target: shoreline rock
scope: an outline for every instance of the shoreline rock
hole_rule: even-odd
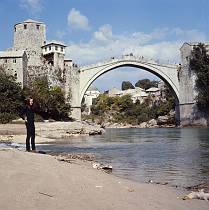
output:
[[[98,125],[94,124],[90,124],[85,122],[80,122],[74,121],[76,122],[39,122],[35,123],[36,129],[36,135],[45,138],[53,138],[51,139],[57,138],[55,139],[63,138],[67,138],[71,136],[90,135],[100,135],[106,131]],[[26,135],[26,130],[25,125],[21,123],[22,124],[0,124],[0,135],[6,136],[17,135]]]

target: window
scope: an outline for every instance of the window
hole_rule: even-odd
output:
[[[24,24],[24,29],[27,29],[27,24]]]
[[[63,47],[61,47],[61,52],[63,52]]]
[[[49,50],[51,51],[51,46],[49,46]]]
[[[17,78],[17,74],[16,71],[14,75],[15,77],[16,78]]]
[[[57,51],[58,50],[58,46],[55,46],[55,50]]]
[[[40,28],[40,25],[36,25],[37,30],[41,29]]]
[[[8,62],[6,58],[5,61],[6,64]]]
[[[14,27],[14,31],[16,32],[16,27]]]
[[[45,47],[45,51],[47,51],[47,47]]]
[[[13,63],[16,63],[16,59],[13,59]]]

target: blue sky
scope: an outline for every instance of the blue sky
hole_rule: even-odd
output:
[[[84,0],[0,0],[0,51],[12,47],[13,25],[26,19],[30,18],[43,21],[47,26],[47,40],[59,40],[65,42],[68,46],[66,56],[73,59],[77,63],[81,65],[93,63],[114,56],[118,56],[132,52],[137,55],[163,60],[165,62],[180,62],[180,56],[179,49],[184,41],[204,41],[208,40],[209,34],[209,0],[131,0],[127,1],[113,0],[98,1],[94,0],[89,1]],[[95,85],[103,90],[115,86],[119,88],[122,80],[129,80],[133,82],[145,77],[156,78],[142,70],[130,68],[125,69],[117,69],[106,74],[95,81]]]

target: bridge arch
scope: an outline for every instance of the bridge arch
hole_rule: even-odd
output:
[[[179,103],[179,82],[177,76],[177,67],[172,65],[160,65],[156,63],[143,62],[135,60],[117,60],[117,61],[104,64],[81,68],[80,81],[80,96],[79,100],[81,104],[81,102],[83,98],[85,93],[91,84],[98,78],[102,75],[112,70],[122,67],[134,67],[136,68],[145,70],[155,75],[164,81],[169,87],[172,91],[174,96],[175,96],[177,104]]]

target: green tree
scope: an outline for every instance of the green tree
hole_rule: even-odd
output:
[[[143,80],[138,80],[138,82],[136,82],[135,87],[139,87],[145,89],[146,90],[152,87],[158,87],[158,81],[152,80],[154,81],[152,81],[148,79],[141,79]]]
[[[128,94],[120,97],[119,98],[117,102],[117,105],[119,109],[119,111],[120,111],[122,112],[132,108],[133,106],[133,102],[131,98],[131,95]]]
[[[157,101],[157,103],[154,103],[151,96],[148,96],[144,102],[140,104],[140,101],[136,101],[134,104],[131,98],[131,95],[125,95],[120,97],[118,96],[114,97],[110,97],[106,94],[102,94],[97,98],[93,101],[91,118],[88,115],[88,119],[94,120],[94,122],[101,123],[108,120],[108,122],[119,123],[136,125],[154,118],[155,120],[159,116],[168,114],[173,107],[174,103],[173,97],[168,89],[166,92],[166,101]]]
[[[190,67],[193,72],[195,72],[197,78],[196,79],[196,88],[198,92],[197,98],[197,104],[200,110],[201,110],[205,112],[209,112],[209,56],[207,53],[207,51],[205,45],[201,43],[199,43],[195,48],[194,46],[191,56],[190,63]]]
[[[21,85],[18,83],[16,83],[16,78],[13,76],[6,73],[3,67],[0,67],[0,123],[7,123],[14,119],[18,118],[18,114],[22,105],[23,98],[22,95]]]
[[[31,95],[37,103],[38,105],[39,114],[45,119],[47,119],[51,118],[55,120],[64,120],[68,119],[68,116],[71,110],[70,104],[65,101],[64,93],[61,88],[57,86],[51,87],[47,79],[47,77],[39,77],[34,80],[32,84],[30,89],[27,91],[27,95]]]
[[[121,89],[124,90],[130,89],[134,89],[134,87],[130,81],[124,81],[123,80]]]

